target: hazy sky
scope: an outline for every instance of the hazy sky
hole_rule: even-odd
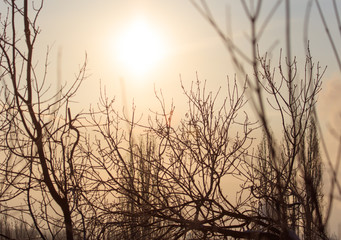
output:
[[[86,51],[88,58],[88,71],[91,76],[84,85],[97,83],[101,80],[103,84],[113,87],[113,94],[121,95],[120,78],[124,78],[129,98],[133,95],[136,100],[141,98],[146,101],[145,94],[152,95],[154,86],[173,91],[176,86],[180,89],[179,73],[183,75],[183,79],[190,82],[195,79],[196,70],[205,77],[224,79],[226,74],[225,68],[227,56],[218,52],[225,51],[218,38],[189,2],[181,0],[163,1],[164,0],[148,1],[83,1],[58,1],[58,3],[47,2],[41,17],[41,25],[44,44],[54,45],[51,55],[51,62],[56,62],[57,51],[62,51],[62,69],[64,82],[72,79],[72,72],[77,72],[78,66],[83,62]],[[137,19],[142,19],[160,40],[168,52],[145,72],[139,76],[133,74],[117,60],[115,49],[118,41],[127,28],[131,27]],[[98,86],[92,90],[99,92]],[[210,63],[210,67],[206,67],[207,63]]]
[[[216,33],[188,0],[137,0],[133,1],[103,0],[93,1],[89,0],[57,1],[50,0],[45,3],[40,19],[41,34],[36,47],[38,54],[43,54],[48,44],[52,48],[50,55],[50,78],[53,82],[56,75],[56,67],[58,52],[61,57],[62,81],[72,81],[87,52],[89,77],[85,82],[78,95],[82,99],[86,96],[84,103],[97,101],[99,92],[99,82],[106,86],[109,92],[119,100],[122,96],[122,82],[123,78],[128,102],[134,98],[137,106],[151,106],[156,102],[153,96],[154,88],[161,89],[169,100],[179,98],[181,93],[179,74],[187,86],[196,79],[196,71],[202,81],[207,79],[209,87],[213,90],[226,83],[226,75],[233,76],[234,70],[229,59],[229,55]],[[142,19],[149,29],[161,43],[166,51],[160,59],[150,66],[148,70],[142,74],[131,74],[133,70],[118,61],[117,50],[117,43],[127,29],[131,28],[138,19]],[[211,0],[210,4],[211,10],[217,21],[223,29],[232,29],[233,39],[248,53],[248,42],[246,36],[250,29],[239,1]],[[330,48],[324,45],[326,38],[319,18],[313,10],[309,32],[313,57],[320,61],[322,65],[328,65],[328,71],[326,77],[330,78],[336,70]],[[264,34],[260,46],[264,52],[274,42],[279,41],[273,51],[276,55],[283,46],[283,19],[284,11],[282,6],[276,13]],[[303,38],[303,23],[306,1],[292,1],[293,42],[295,52],[299,59],[304,59]],[[263,19],[274,1],[264,1]],[[327,1],[323,1],[325,10],[329,17],[332,12]],[[89,97],[88,89],[93,93]]]
[[[96,0],[47,0],[40,17],[41,34],[36,46],[37,58],[41,58],[46,50],[47,45],[51,46],[49,79],[54,82],[57,75],[56,64],[60,55],[62,78],[62,82],[72,82],[76,73],[83,62],[86,54],[88,61],[88,77],[81,88],[76,98],[79,102],[79,107],[86,109],[90,103],[95,104],[98,100],[100,89],[100,83],[107,88],[108,94],[115,97],[120,104],[125,96],[129,105],[133,99],[139,110],[156,109],[154,93],[154,88],[162,90],[168,104],[173,98],[176,108],[174,115],[178,117],[184,104],[180,84],[180,74],[186,87],[196,79],[196,72],[201,80],[207,80],[208,88],[214,91],[220,86],[225,86],[227,74],[233,79],[234,70],[229,59],[229,55],[216,33],[188,0]],[[323,66],[328,65],[323,85],[323,90],[320,96],[321,111],[324,118],[333,121],[338,117],[341,109],[341,97],[340,71],[335,64],[334,57],[315,7],[314,6],[308,31],[313,58]],[[163,47],[163,55],[154,63],[150,65],[148,71],[140,74],[132,74],[133,69],[121,62],[118,55],[117,44],[124,36],[134,36],[142,42],[143,36],[131,35],[127,34],[141,18],[149,35],[154,36]],[[214,16],[222,29],[228,29],[232,31],[235,42],[248,54],[248,48],[247,35],[249,31],[249,25],[239,0],[209,0],[209,5]],[[305,56],[303,37],[306,0],[292,1],[292,22],[293,32],[292,37],[294,54],[298,57],[299,64],[303,64]],[[273,50],[274,55],[278,54],[280,48],[284,48],[284,7],[282,3],[264,33],[260,46],[263,52],[278,40],[278,44]],[[326,14],[328,23],[335,29],[335,24],[331,1],[322,0],[322,6]],[[275,0],[266,0],[264,4],[262,15],[263,20]],[[146,60],[151,55],[146,52]],[[341,43],[337,41],[338,51]],[[137,41],[132,37],[132,43]]]
[[[215,32],[188,0],[137,0],[133,1],[103,0],[93,1],[89,0],[57,1],[46,1],[40,18],[41,34],[38,48],[42,54],[48,45],[53,47],[50,54],[51,80],[56,74],[55,68],[58,52],[61,53],[63,81],[71,81],[83,61],[86,52],[88,59],[88,72],[90,76],[83,86],[85,92],[91,86],[94,98],[87,98],[92,101],[96,101],[96,93],[100,93],[98,84],[101,79],[102,84],[112,88],[113,95],[119,97],[121,93],[121,83],[120,79],[124,79],[128,99],[134,97],[139,106],[142,102],[148,105],[148,101],[154,102],[153,95],[154,87],[163,89],[166,96],[175,98],[180,92],[180,73],[183,81],[188,84],[195,79],[196,71],[202,80],[206,79],[213,89],[225,84],[227,75],[233,75],[234,71],[229,60],[228,52]],[[150,66],[148,71],[141,74],[131,74],[134,70],[118,61],[117,43],[127,29],[131,28],[138,19],[143,19],[144,23],[164,47],[166,51],[160,59]],[[234,39],[247,53],[247,37],[249,26],[239,1],[232,1],[215,0],[209,1],[212,12],[223,29],[231,28]],[[327,75],[331,76],[335,67],[330,60],[331,50],[321,44],[326,38],[318,16],[313,16],[309,32],[314,57],[329,67]],[[293,37],[294,47],[300,58],[304,57],[303,44],[303,21],[306,2],[307,1],[292,1]],[[284,47],[284,42],[281,38],[283,31],[283,6],[276,13],[274,18],[265,33],[260,47],[265,51],[274,42],[279,41],[274,52],[278,53],[280,48]],[[264,17],[273,1],[264,1]],[[325,8],[328,13],[332,11],[326,4]],[[151,99],[145,97],[151,95]]]

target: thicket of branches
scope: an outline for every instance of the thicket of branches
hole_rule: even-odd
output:
[[[327,227],[335,195],[341,194],[338,176],[339,158],[335,163],[321,150],[324,142],[315,105],[320,91],[325,68],[314,62],[308,44],[304,63],[297,62],[291,47],[290,0],[276,1],[265,19],[270,22],[274,12],[283,4],[285,13],[286,51],[280,53],[280,59],[272,59],[258,47],[262,32],[266,30],[266,23],[258,22],[263,1],[241,1],[251,28],[250,38],[251,54],[244,53],[216,23],[205,1],[192,2],[223,40],[236,68],[236,76],[227,80],[227,92],[210,92],[198,76],[189,89],[182,86],[187,102],[187,114],[178,122],[172,121],[174,106],[166,104],[161,92],[155,94],[161,108],[148,117],[148,124],[142,124],[134,115],[127,117],[115,108],[115,102],[102,92],[98,104],[87,113],[75,114],[70,107],[70,101],[85,78],[86,60],[72,86],[64,86],[55,94],[49,87],[47,61],[41,70],[35,63],[35,46],[39,31],[37,20],[43,8],[43,1],[3,1],[8,11],[1,14],[0,50],[0,80],[2,84],[0,102],[0,215],[3,220],[0,225],[0,239],[222,239],[329,239]],[[322,190],[324,172],[329,173],[330,192],[326,195]],[[280,129],[274,127],[269,119],[269,111],[279,116]],[[328,29],[327,34],[337,61],[341,67],[337,49]],[[257,118],[254,122],[245,111],[246,105],[251,106]],[[324,26],[328,28],[318,1],[315,1]],[[336,1],[334,1],[336,18],[341,29]],[[312,1],[308,1],[308,11],[311,7]],[[224,101],[218,101],[223,95]]]

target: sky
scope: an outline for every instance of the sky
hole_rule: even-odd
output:
[[[72,72],[77,72],[79,66],[84,60],[85,53],[87,54],[88,64],[88,72],[91,77],[84,83],[84,89],[91,85],[93,90],[99,92],[99,86],[93,86],[101,82],[112,90],[112,94],[120,98],[122,81],[124,80],[128,99],[134,98],[136,103],[143,99],[143,105],[155,102],[153,96],[154,88],[171,90],[163,92],[169,96],[178,95],[180,89],[180,74],[185,82],[189,83],[194,80],[197,72],[203,78],[216,78],[225,81],[227,72],[218,69],[225,69],[228,58],[225,54],[215,54],[224,50],[220,40],[209,26],[188,1],[179,0],[171,1],[162,1],[72,1],[72,3],[61,1],[53,4],[49,1],[46,5],[41,17],[43,41],[53,47],[50,60],[56,62],[57,51],[61,51],[62,61],[62,71],[63,81],[69,81]],[[131,27],[138,19],[142,19],[161,41],[167,51],[148,71],[140,75],[132,74],[128,68],[118,61],[115,51],[117,43],[127,28]],[[211,67],[206,68],[207,62],[214,63]]]
[[[37,51],[39,55],[44,54],[48,45],[51,49],[49,54],[50,70],[49,75],[52,83],[57,74],[56,65],[59,59],[63,82],[71,82],[87,55],[87,72],[89,77],[84,83],[78,95],[85,104],[97,101],[100,90],[99,83],[107,87],[109,92],[119,100],[122,96],[122,85],[126,90],[125,96],[130,104],[133,98],[138,108],[155,103],[154,89],[162,89],[165,96],[175,101],[181,94],[180,77],[187,86],[199,76],[202,81],[207,80],[208,86],[215,90],[220,86],[226,85],[226,77],[234,75],[235,71],[231,63],[229,55],[222,42],[213,29],[188,0],[131,0],[127,1],[109,0],[90,1],[92,0],[56,1],[45,1],[39,22],[41,32],[38,43]],[[134,74],[131,66],[124,65],[119,59],[117,47],[127,33],[138,21],[142,21],[152,36],[162,44],[163,54],[142,73]],[[214,16],[222,29],[231,29],[235,41],[247,52],[249,26],[239,1],[228,0],[210,1],[210,7]],[[325,78],[332,78],[335,74],[331,50],[325,47],[326,38],[320,20],[313,12],[309,32],[313,57],[329,67]],[[306,1],[293,1],[292,11],[293,31],[293,46],[299,58],[304,57],[303,40],[303,21]],[[272,52],[278,53],[280,48],[284,47],[282,38],[283,34],[283,6],[276,13],[264,34],[260,46],[264,50],[277,41],[276,49]],[[270,10],[271,1],[264,1],[263,16]],[[326,3],[324,7],[329,16],[331,9]],[[91,88],[92,92],[91,97],[86,91]],[[82,99],[86,95],[86,102]]]
[[[41,30],[36,46],[36,58],[41,59],[45,55],[47,47],[51,48],[49,55],[49,80],[52,84],[56,82],[58,69],[63,83],[71,83],[87,56],[87,76],[76,97],[76,108],[88,110],[90,104],[94,105],[98,102],[101,86],[106,88],[108,96],[115,97],[119,106],[135,104],[138,110],[144,112],[158,107],[154,92],[161,89],[168,105],[173,101],[175,106],[174,118],[180,118],[185,108],[180,81],[188,88],[197,75],[201,81],[207,80],[207,89],[214,91],[226,86],[227,76],[233,77],[235,72],[228,53],[221,40],[212,27],[200,14],[188,0],[72,0],[50,0],[45,2],[38,24]],[[319,98],[319,110],[325,125],[338,123],[341,109],[341,83],[340,72],[335,63],[334,57],[315,7],[314,6],[308,31],[313,58],[319,61],[322,66],[328,66],[323,82],[322,91]],[[209,5],[213,15],[221,28],[231,30],[233,39],[245,52],[249,51],[247,36],[250,27],[239,0],[210,0]],[[129,47],[120,45],[120,41],[128,42],[132,40],[131,47],[138,42],[144,48],[148,48],[144,35],[158,40],[152,46],[158,46],[162,56],[156,56],[145,71],[141,72],[122,60],[120,50]],[[305,54],[303,37],[304,29],[304,17],[307,0],[292,1],[292,33],[293,51],[301,65],[304,60]],[[273,44],[277,42],[273,51],[274,56],[278,55],[280,49],[285,47],[283,39],[284,10],[282,4],[266,28],[260,46],[263,51]],[[324,0],[322,5],[327,17],[328,23],[335,27],[331,1]],[[265,0],[261,15],[263,20],[274,1]],[[141,63],[145,63],[152,53],[147,51]],[[141,27],[142,33],[132,29]]]

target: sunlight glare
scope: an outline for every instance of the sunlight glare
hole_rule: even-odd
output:
[[[118,59],[130,73],[140,75],[145,73],[153,68],[157,63],[164,55],[165,51],[160,37],[155,30],[150,27],[143,19],[137,20],[120,34],[118,39],[116,48],[116,52]]]

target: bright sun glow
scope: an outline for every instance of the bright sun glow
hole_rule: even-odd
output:
[[[130,73],[139,75],[143,74],[147,72],[153,68],[156,64],[164,55],[165,49],[159,36],[157,32],[150,27],[144,20],[141,19],[136,21],[131,25],[127,27],[119,37],[117,42],[116,49],[116,54],[118,59]]]

